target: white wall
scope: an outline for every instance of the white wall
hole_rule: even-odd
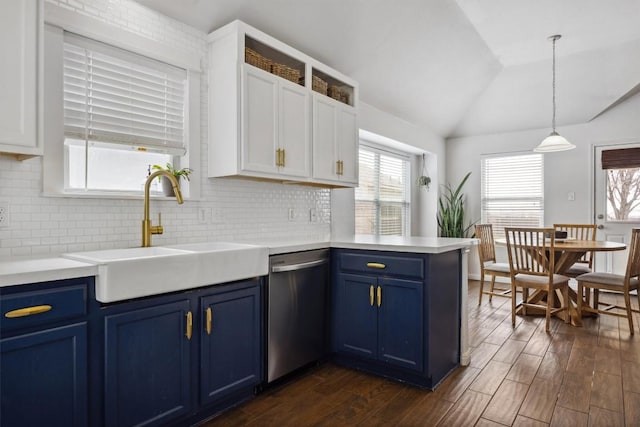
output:
[[[640,142],[640,95],[636,95],[589,123],[558,128],[558,132],[577,146],[573,151],[544,154],[544,183],[545,205],[544,224],[594,222],[592,205],[593,179],[593,144],[636,141]],[[469,217],[474,221],[480,219],[480,159],[482,155],[497,153],[513,153],[530,151],[550,132],[549,128],[517,132],[456,138],[447,140],[446,149],[447,181],[457,184],[468,171],[473,172],[465,187]],[[479,267],[476,262],[475,268],[470,266],[470,274],[479,274]],[[575,192],[575,201],[567,201],[567,194],[571,191]]]
[[[415,125],[360,101],[358,116],[359,128],[373,133],[414,147],[420,150],[428,152],[427,163],[427,170],[432,179],[429,191],[418,189],[414,182],[421,172],[419,162],[412,162],[412,221],[411,234],[415,236],[428,236],[432,237],[437,235],[437,221],[436,217],[439,183],[444,182],[445,172],[443,167],[445,155],[445,148],[444,139],[437,135],[428,128]],[[354,216],[354,198],[352,189],[332,190],[332,216],[331,233],[334,238],[353,235],[355,229]]]

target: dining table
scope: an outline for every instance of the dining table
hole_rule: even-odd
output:
[[[626,250],[625,243],[610,241],[568,239],[556,239],[554,243],[554,272],[557,274],[563,274],[567,272],[572,265],[578,261],[588,252],[608,252]],[[569,286],[569,314],[571,324],[575,326],[582,326],[582,317],[592,316],[596,314],[588,309],[583,311],[582,316],[580,316],[577,310],[578,293]],[[530,295],[527,302],[534,304],[545,303],[547,298],[547,291],[537,290]],[[556,290],[556,297],[554,301],[557,307],[564,305],[563,296],[561,290]],[[527,314],[539,314],[544,315],[546,311],[542,308],[533,308],[527,307]],[[502,246],[507,246],[506,238],[494,240],[496,244]],[[566,311],[558,311],[555,315],[566,321]],[[583,301],[583,306],[588,308],[588,301]],[[517,308],[516,314],[519,314],[521,310],[521,306]]]

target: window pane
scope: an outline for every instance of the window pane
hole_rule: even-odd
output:
[[[355,210],[356,234],[393,235],[408,235],[410,226],[409,218],[410,206],[409,193],[409,180],[410,174],[408,157],[390,154],[374,148],[361,144],[359,155],[359,186],[355,191]]]
[[[124,150],[118,145],[114,145],[91,143],[86,144],[82,141],[67,139],[66,144],[68,148],[69,162],[69,180],[67,189],[76,190],[119,191],[143,192],[150,165],[158,164],[163,165],[172,160],[171,156],[167,154]],[[160,193],[161,191],[158,181],[154,180],[150,187],[152,193]],[[85,188],[85,144],[87,148],[87,160],[88,164]]]
[[[538,227],[543,225],[544,218],[543,175],[543,158],[541,154],[527,154],[522,155],[486,158],[482,160],[482,222],[493,224],[494,233],[496,238],[504,238],[504,227]]]
[[[607,169],[607,220],[612,221],[623,221],[636,222],[640,221],[640,168],[629,168],[625,169]]]

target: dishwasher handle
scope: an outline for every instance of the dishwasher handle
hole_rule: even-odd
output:
[[[328,263],[328,259],[321,259],[317,260],[295,264],[290,264],[273,266],[271,270],[272,273],[277,273],[293,271],[301,270],[321,265]]]

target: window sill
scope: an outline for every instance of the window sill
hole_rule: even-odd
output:
[[[90,193],[70,192],[55,193],[49,192],[44,192],[43,197],[62,198],[95,199],[109,199],[132,200],[144,200],[144,194],[126,194],[111,192],[94,192]],[[169,197],[161,195],[150,195],[150,199],[161,201],[176,201],[175,197]],[[200,201],[200,198],[184,197],[184,202],[193,202]]]

